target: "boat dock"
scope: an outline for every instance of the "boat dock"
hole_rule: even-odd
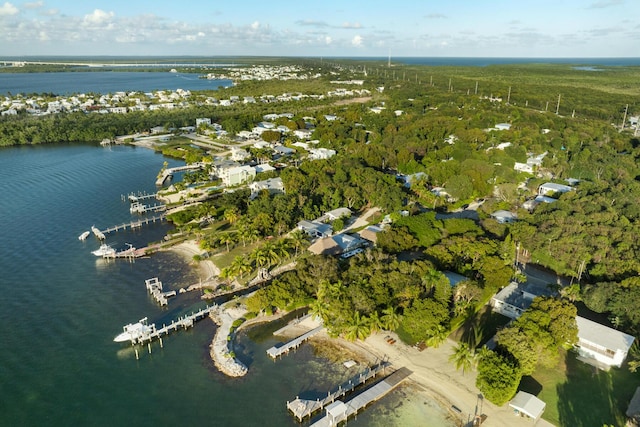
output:
[[[100,240],[105,240],[105,234],[98,229],[97,227],[93,226],[92,225],[91,230],[95,236],[97,238]]]
[[[208,306],[192,314],[180,317],[172,321],[169,325],[165,325],[161,328],[156,328],[155,324],[150,325],[148,331],[142,332],[138,335],[131,337],[130,341],[132,345],[140,344],[142,345],[146,343],[150,353],[151,351],[151,341],[158,339],[162,347],[162,337],[167,335],[180,329],[186,329],[193,326],[198,321],[209,315],[214,310],[218,309],[218,305],[214,305]],[[136,358],[138,358],[137,348],[136,350]]]
[[[286,354],[292,349],[294,349],[301,345],[306,340],[320,332],[324,328],[323,324],[290,341],[280,346],[274,346],[268,349],[267,353],[271,358],[275,360],[279,356]]]
[[[129,223],[124,223],[120,225],[113,226],[101,231],[103,235],[113,232],[130,229],[140,228],[142,225],[146,225],[150,223],[154,223],[157,221],[162,221],[166,219],[166,214],[162,212],[162,214],[133,221]]]
[[[131,260],[144,256],[146,253],[146,248],[138,249],[134,248],[131,244],[127,244],[129,248],[118,252],[118,251],[111,254],[106,254],[102,255],[103,258],[108,259],[123,258],[127,258]]]
[[[163,292],[163,286],[161,281],[156,277],[154,278],[144,280],[147,289],[156,302],[162,306],[166,306],[168,303],[168,298],[177,295],[175,290]]]
[[[131,203],[135,203],[144,200],[155,198],[157,198],[157,193],[148,194],[139,192],[138,194],[130,193],[130,194],[126,196],[122,195],[122,200],[128,199]]]
[[[326,406],[333,403],[357,387],[365,383],[389,366],[388,362],[384,361],[373,367],[370,368],[344,383],[340,385],[333,392],[329,391],[323,399],[310,400],[297,398],[291,402],[287,402],[287,408],[300,423],[306,417],[311,417],[315,412],[320,411]]]
[[[194,164],[171,168],[166,169],[160,173],[156,181],[156,186],[162,186],[167,179],[175,174],[175,173],[185,171],[194,170],[198,170],[202,168],[204,164],[198,163],[194,163]]]
[[[145,205],[137,201],[131,204],[130,208],[130,212],[133,213],[142,214],[150,212],[158,212],[166,210],[166,206],[162,204],[150,205]]]
[[[340,422],[345,421],[351,416],[357,414],[357,412],[369,404],[381,398],[393,389],[413,372],[407,368],[402,367],[370,388],[354,397],[345,403],[339,400],[337,400],[326,407],[326,415],[312,424],[311,427],[325,427],[337,426]]]

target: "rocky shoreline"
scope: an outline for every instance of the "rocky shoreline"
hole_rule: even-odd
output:
[[[247,313],[246,309],[238,308],[226,308],[222,306],[215,311],[211,313],[210,317],[218,326],[210,346],[210,355],[216,367],[224,374],[231,377],[240,377],[246,375],[248,369],[243,363],[236,359],[233,350],[233,335],[231,331],[234,321],[243,317]]]

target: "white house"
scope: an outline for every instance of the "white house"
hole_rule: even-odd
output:
[[[511,126],[511,124],[507,123],[499,123],[495,125],[494,129],[497,130],[510,130]]]
[[[314,221],[301,220],[298,224],[298,229],[305,232],[310,236],[319,238],[331,236],[332,232],[332,227],[330,224]]]
[[[248,182],[252,181],[256,176],[256,172],[254,168],[250,166],[238,166],[234,167],[219,170],[219,177],[222,181],[225,186],[230,186],[237,185]]]
[[[277,177],[278,178],[273,178],[262,181],[258,181],[252,182],[249,186],[251,193],[250,199],[254,199],[262,190],[267,190],[271,194],[281,194],[285,192],[283,182],[281,178]]]
[[[210,126],[211,124],[211,119],[209,118],[196,118],[195,122],[195,126],[197,127],[201,125]]]
[[[576,345],[580,360],[594,365],[601,368],[607,369],[613,366],[620,367],[624,361],[630,348],[633,343],[635,338],[630,335],[579,316],[577,316],[576,321],[578,329],[578,342]]]
[[[231,158],[232,160],[240,162],[245,160],[251,157],[251,154],[247,151],[241,148],[233,147],[232,146],[231,154]]]
[[[523,163],[515,162],[514,166],[514,170],[522,172],[531,173],[533,173],[533,165],[531,165],[527,163]]]
[[[331,149],[322,148],[318,148],[316,149],[310,149],[308,159],[311,160],[324,160],[328,159],[332,157],[336,154],[336,151]]]
[[[573,190],[574,188],[568,185],[561,184],[550,182],[543,184],[539,186],[538,191],[538,195],[544,196],[547,195],[551,195],[557,193],[565,193]]]

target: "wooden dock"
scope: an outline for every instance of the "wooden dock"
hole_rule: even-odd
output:
[[[277,357],[288,353],[292,349],[294,349],[301,345],[305,341],[314,335],[320,332],[324,328],[323,324],[290,341],[280,346],[274,346],[268,349],[267,353],[272,359],[276,359]]]
[[[389,366],[389,362],[383,361],[377,365],[362,372],[355,377],[340,385],[333,391],[329,391],[325,398],[313,400],[296,398],[295,400],[287,403],[287,408],[296,418],[300,422],[306,417],[310,417],[316,412],[321,410],[326,406],[333,403],[362,384],[366,383],[369,379],[373,378],[383,371]]]
[[[163,286],[161,281],[157,277],[153,278],[144,280],[147,289],[156,302],[162,306],[168,305],[168,298],[177,295],[175,290],[163,292]]]
[[[129,223],[124,223],[120,225],[113,226],[101,231],[102,234],[105,235],[112,232],[116,232],[122,230],[132,229],[139,228],[150,223],[160,222],[166,219],[166,214],[162,212],[162,214],[133,221]]]
[[[412,373],[408,368],[402,367],[370,388],[354,397],[345,403],[339,400],[337,400],[326,407],[326,415],[312,424],[311,427],[327,427],[336,426],[341,422],[345,421],[351,416],[357,414],[358,411],[387,394]]]
[[[144,214],[150,212],[159,212],[164,211],[167,209],[165,205],[161,204],[151,205],[145,205],[141,203],[136,201],[131,204],[130,209],[130,213]]]
[[[214,310],[218,309],[218,306],[214,304],[189,315],[183,316],[172,321],[169,325],[165,325],[161,328],[156,328],[155,324],[150,325],[149,331],[131,338],[131,344],[148,344],[157,339],[162,343],[162,337],[181,329],[186,329],[193,326],[198,321],[209,315]]]
[[[144,193],[137,193],[139,194],[130,193],[130,194],[126,196],[122,196],[123,202],[126,198],[127,199],[132,203],[138,202],[144,200],[157,198],[157,193],[148,194]]]

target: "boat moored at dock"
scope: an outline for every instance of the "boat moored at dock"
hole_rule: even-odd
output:
[[[86,231],[84,232],[78,236],[78,238],[80,241],[84,241],[88,237],[90,233],[89,231]]]
[[[99,249],[92,251],[92,254],[99,257],[111,257],[115,255],[116,254],[116,250],[104,242],[100,247]]]
[[[155,324],[147,325],[148,318],[146,317],[137,322],[137,323],[125,325],[123,328],[123,332],[114,338],[114,342],[125,342],[129,341],[133,342],[140,339],[150,335],[155,331]]]

